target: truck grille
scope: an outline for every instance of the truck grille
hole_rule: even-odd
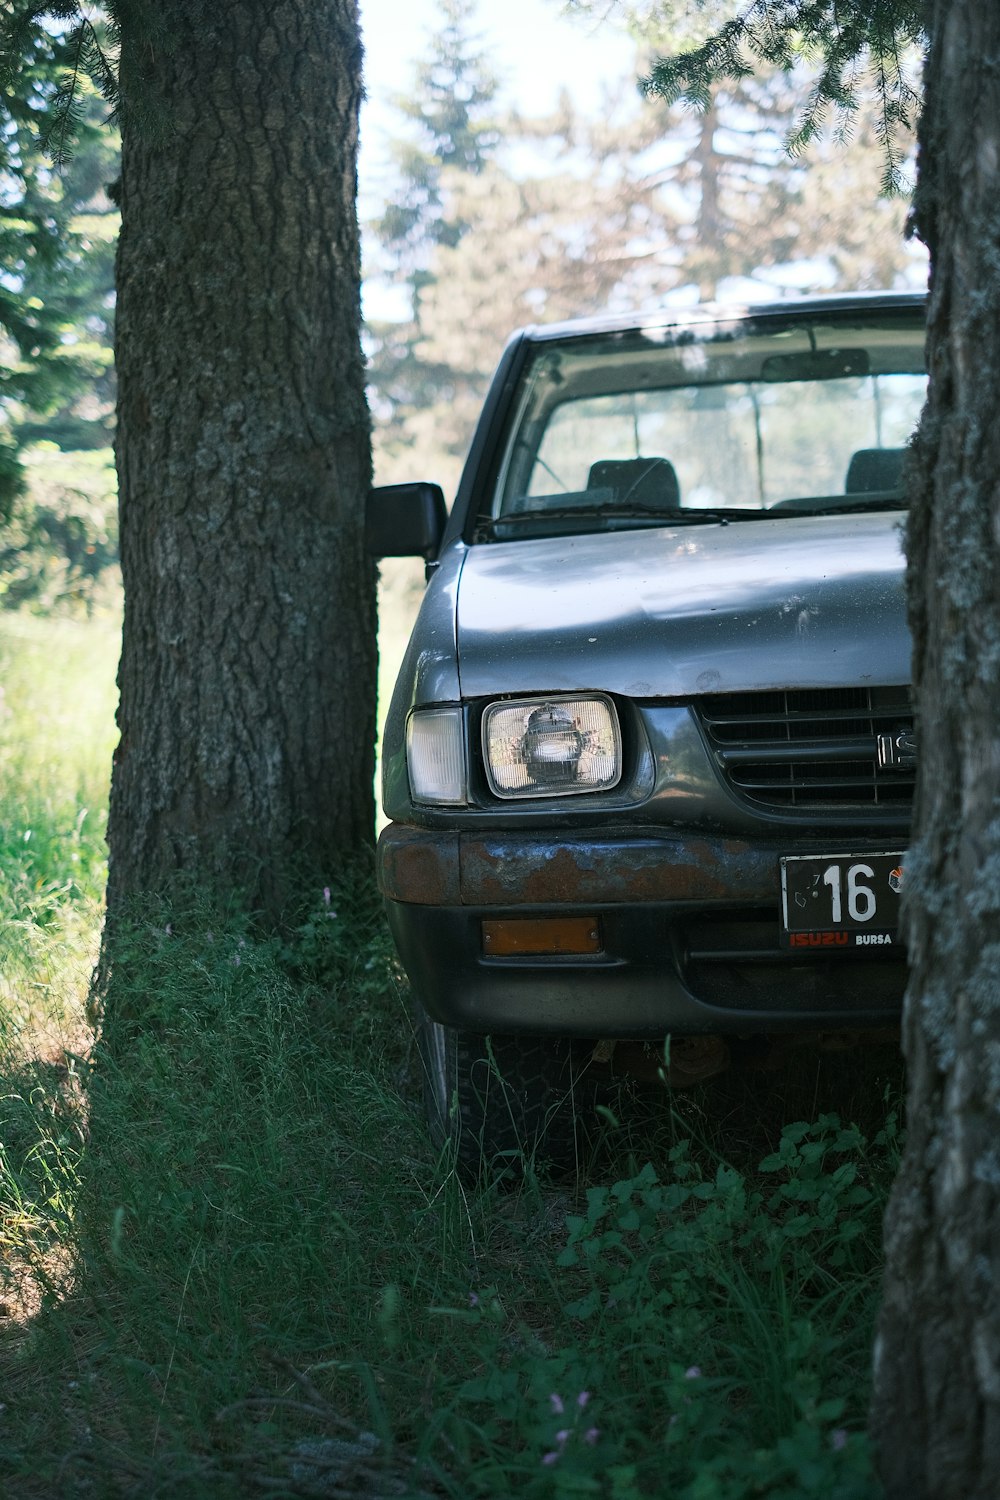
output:
[[[777,691],[711,695],[698,700],[697,711],[717,761],[733,791],[750,802],[772,808],[824,809],[832,806],[905,807],[912,799],[915,774],[912,751],[913,716],[907,687],[884,687]],[[900,755],[886,745],[896,745],[902,734],[911,737]],[[885,737],[880,761],[880,737]]]

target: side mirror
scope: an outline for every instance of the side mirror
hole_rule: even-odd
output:
[[[422,556],[427,562],[436,558],[447,519],[447,513],[443,493],[439,485],[421,481],[372,488],[368,493],[366,508],[366,549],[375,558],[395,556]]]

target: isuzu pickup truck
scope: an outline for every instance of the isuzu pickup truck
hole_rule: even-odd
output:
[[[368,541],[375,554],[423,554],[430,579],[389,710],[383,746],[385,828],[379,841],[378,870],[394,940],[413,989],[435,1131],[453,1136],[466,1166],[517,1150],[565,1151],[575,1112],[590,1084],[643,1044],[720,1058],[733,1038],[877,1028],[898,1019],[906,968],[896,929],[917,752],[909,693],[910,651],[903,592],[904,455],[925,397],[923,298],[892,294],[789,302],[737,311],[707,309],[525,329],[509,342],[492,385],[450,515],[437,486],[419,482],[371,492]]]

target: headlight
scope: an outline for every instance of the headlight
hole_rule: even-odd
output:
[[[492,704],[483,715],[483,738],[487,775],[492,792],[503,798],[556,796],[610,790],[621,777],[621,738],[614,704],[606,698],[567,698],[558,697]]]
[[[412,712],[407,725],[407,764],[413,802],[436,804],[462,804],[467,802],[462,709],[456,706]]]

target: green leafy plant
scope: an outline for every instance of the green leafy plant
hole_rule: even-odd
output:
[[[895,1115],[873,1143],[831,1115],[789,1126],[755,1172],[701,1158],[686,1138],[669,1148],[662,1171],[648,1163],[631,1177],[587,1187],[583,1212],[570,1214],[549,1290],[559,1307],[544,1337],[527,1323],[513,1326],[496,1293],[480,1294],[461,1316],[476,1323],[484,1338],[483,1368],[460,1388],[452,1432],[481,1494],[498,1493],[502,1482],[523,1494],[611,1494],[628,1497],[669,1493],[701,1500],[744,1495],[861,1497],[875,1493],[864,1434],[863,1369],[877,1288],[879,1219],[897,1148]]]

